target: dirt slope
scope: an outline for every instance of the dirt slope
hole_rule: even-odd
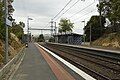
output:
[[[99,46],[110,47],[116,48],[120,48],[120,33],[110,33],[112,34],[105,35],[97,40],[93,42],[93,45]]]
[[[10,33],[11,37],[9,40],[9,57],[10,59],[14,57],[16,54],[21,48],[23,46],[17,37],[12,33]],[[4,57],[4,45],[2,40],[0,40],[0,66],[2,66]]]
[[[4,51],[3,50],[4,48],[3,43],[0,39],[0,62],[1,64],[4,57],[3,56]]]

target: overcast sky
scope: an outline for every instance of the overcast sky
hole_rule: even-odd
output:
[[[48,26],[46,26],[55,15],[70,1],[68,0],[14,0],[13,7],[14,5],[15,11],[13,15],[13,16],[16,20],[16,22],[23,21],[27,26],[26,22],[27,24],[27,18],[28,16],[34,20],[31,20],[30,23],[30,27],[35,28],[50,28],[48,24]],[[72,0],[72,1],[64,10],[58,17],[61,15],[62,15],[58,20],[56,21],[58,25],[58,23],[61,18],[70,18],[71,22],[73,22],[75,27],[74,26],[73,32],[76,33],[83,34],[83,31],[84,23],[80,22],[84,20],[85,20],[86,24],[87,22],[93,14],[94,15],[98,15],[97,9],[96,6],[98,4],[98,0],[89,0],[81,1],[81,0],[73,7],[66,13],[63,16],[62,14],[72,5],[78,0]],[[87,6],[89,5],[92,4],[91,6],[85,9],[78,14],[77,14],[73,16],[72,15],[81,10]],[[31,31],[32,34],[41,34],[41,31]],[[49,31],[45,31],[42,33],[50,33]],[[26,29],[25,27],[25,31],[26,33]],[[58,26],[57,24],[57,28]]]

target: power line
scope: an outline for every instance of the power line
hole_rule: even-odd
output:
[[[77,4],[80,0],[78,0],[71,6],[64,12],[56,19],[55,20],[59,19],[60,17],[66,13]]]
[[[81,0],[77,0],[71,7],[70,5],[70,8],[66,10],[63,14],[65,14],[67,12],[79,2]]]
[[[69,5],[72,0],[71,0],[61,9],[63,10],[59,10],[61,11],[55,16],[54,16],[52,20],[54,20],[65,8]]]
[[[83,15],[78,18],[73,20],[74,22],[74,20],[78,20],[78,19],[83,17],[93,12],[94,11],[96,11],[96,9],[93,10]]]
[[[85,20],[91,17],[92,16],[88,16],[86,17],[83,19],[83,18],[79,20],[84,20]],[[79,21],[74,22],[77,23]],[[93,12],[94,12],[94,11],[93,10]],[[92,13],[92,12],[91,11],[91,13]]]
[[[44,26],[47,27],[49,26],[49,22]]]
[[[74,23],[78,22],[75,20],[77,20],[93,12],[97,10],[95,9],[85,14],[78,18],[73,20],[74,21],[76,21]]]
[[[68,18],[71,18],[84,10],[89,7],[95,3],[95,0],[94,2],[82,9],[71,16]]]
[[[81,0],[77,0],[72,6],[71,5],[69,9],[68,9],[63,13],[56,19],[55,20],[59,19],[60,17],[66,13],[79,2]],[[95,0],[94,2],[82,9],[76,13],[71,16],[70,17],[70,18],[81,12],[95,3]]]

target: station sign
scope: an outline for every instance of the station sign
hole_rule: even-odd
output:
[[[12,27],[12,21],[10,21],[7,17],[6,20],[6,24],[11,27]]]

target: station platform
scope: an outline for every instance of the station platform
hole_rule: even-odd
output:
[[[54,44],[62,45],[66,46],[70,46],[78,48],[82,48],[94,50],[103,51],[107,52],[111,52],[115,53],[120,54],[120,49],[118,48],[111,48],[113,47],[110,48],[108,47],[96,46],[83,45],[77,45],[65,44],[55,43],[51,43]]]
[[[74,72],[69,73],[68,71],[59,64],[51,57],[50,56],[50,55],[45,52],[47,51],[45,51],[36,44],[32,43],[31,42],[28,46],[28,48],[26,48],[25,53],[24,59],[19,67],[15,73],[12,77],[11,80],[86,80],[80,76],[78,78],[78,74],[77,77],[73,76],[72,74],[76,75],[74,73]]]

